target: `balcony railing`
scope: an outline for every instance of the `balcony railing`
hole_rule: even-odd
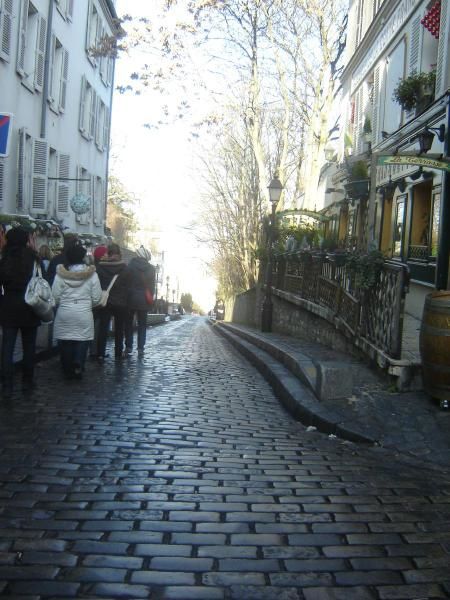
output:
[[[289,292],[301,298],[326,309],[330,320],[359,346],[365,346],[364,342],[392,358],[399,359],[401,354],[404,300],[408,282],[408,273],[406,265],[391,261],[384,261],[374,286],[368,289],[358,288],[355,284],[355,278],[345,262],[345,256],[339,255],[333,256],[300,252],[295,254],[278,255],[275,259],[273,277],[274,287],[282,291]]]

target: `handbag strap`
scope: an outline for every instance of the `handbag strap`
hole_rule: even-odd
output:
[[[42,278],[42,273],[41,268],[39,262],[36,261],[35,263],[35,267],[34,276]]]
[[[109,293],[111,290],[114,284],[118,277],[118,274],[116,274],[112,279],[106,291],[107,291],[109,295]]]

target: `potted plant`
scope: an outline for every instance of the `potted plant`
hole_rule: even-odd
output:
[[[432,100],[434,95],[436,72],[432,71],[426,73],[422,72],[418,73],[414,73],[408,77],[400,80],[393,93],[393,98],[404,110],[409,112],[415,109],[420,112],[428,106]]]
[[[370,180],[369,179],[367,163],[363,160],[359,160],[347,166],[349,183],[344,185],[348,198],[353,199],[364,198],[368,197]]]

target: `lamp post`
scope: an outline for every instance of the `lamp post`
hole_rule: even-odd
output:
[[[273,311],[272,292],[272,281],[273,245],[275,229],[276,210],[283,188],[282,184],[278,177],[277,171],[268,187],[271,205],[271,218],[268,230],[268,242],[267,244],[268,250],[265,283],[265,294],[262,306],[261,323],[261,332],[272,332],[272,315]]]
[[[166,301],[169,302],[169,284],[170,278],[168,275],[166,278]]]

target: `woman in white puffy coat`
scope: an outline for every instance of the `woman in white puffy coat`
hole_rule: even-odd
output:
[[[54,336],[58,341],[63,372],[66,379],[81,379],[83,370],[90,341],[94,338],[94,324],[92,308],[100,302],[102,292],[99,280],[94,266],[88,266],[82,262],[87,251],[79,242],[67,249],[66,254],[67,264],[58,266],[52,290],[57,306],[57,310],[54,325]]]

